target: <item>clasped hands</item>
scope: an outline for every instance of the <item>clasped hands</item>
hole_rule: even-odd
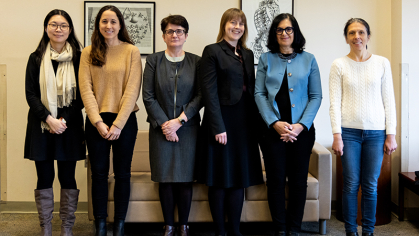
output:
[[[177,131],[182,125],[177,117],[176,119],[169,120],[165,122],[161,125],[163,133],[166,137],[167,140],[173,142],[178,142],[179,140],[179,139],[176,133]]]
[[[49,132],[52,134],[62,134],[67,128],[67,127],[63,118],[59,118],[59,119],[54,118],[50,115],[49,114],[46,120],[47,125],[48,124],[50,128]]]
[[[290,124],[286,122],[278,121],[273,124],[273,128],[277,131],[277,133],[281,135],[281,139],[285,142],[292,142],[292,143],[297,140],[297,136],[303,131],[304,127],[300,124],[298,123],[294,124]]]
[[[96,123],[96,127],[99,133],[103,138],[108,140],[111,141],[117,140],[120,136],[121,132],[121,129],[120,129],[114,125],[112,125],[110,129],[104,122],[100,121]]]

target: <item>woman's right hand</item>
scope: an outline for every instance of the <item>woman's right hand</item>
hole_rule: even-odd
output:
[[[177,136],[176,132],[174,132],[168,135],[166,135],[166,139],[171,142],[178,142],[179,140],[178,136]]]
[[[274,123],[272,127],[274,128],[279,135],[291,133],[289,132],[292,130],[292,126],[288,123],[286,122],[278,121]],[[295,136],[297,136],[296,134]]]
[[[342,156],[343,154],[343,149],[344,145],[342,139],[342,137],[340,133],[335,133],[334,135],[333,133],[334,141],[333,139],[332,150],[333,150],[335,155],[338,156]]]
[[[47,120],[46,118],[46,123],[49,125],[50,129],[50,133],[56,134],[60,134],[64,132],[65,131],[67,127],[65,123],[58,119],[53,118],[51,115],[48,115]]]
[[[96,127],[100,135],[104,138],[106,138],[107,135],[109,131],[109,128],[104,122],[100,121],[96,123]]]
[[[226,145],[227,143],[227,134],[228,133],[225,132],[215,135],[215,140],[221,144]]]

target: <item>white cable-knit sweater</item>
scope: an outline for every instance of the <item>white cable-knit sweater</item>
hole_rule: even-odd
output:
[[[366,62],[357,62],[346,56],[335,60],[332,65],[329,77],[330,109],[330,115],[333,133],[341,133],[341,127],[368,130],[386,130],[386,134],[396,134],[396,112],[391,69],[389,61],[384,57],[376,55],[372,55]]]

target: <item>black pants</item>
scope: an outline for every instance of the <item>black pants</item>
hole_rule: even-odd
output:
[[[280,231],[285,231],[300,232],[306,199],[307,189],[307,179],[310,156],[315,139],[315,129],[313,125],[309,131],[302,131],[294,143],[289,142],[287,143],[282,141],[279,134],[272,128],[267,133],[260,145],[262,150],[267,178],[268,196],[268,201],[275,230]],[[288,184],[289,190],[287,211],[285,208],[285,193],[286,177],[288,177]]]
[[[52,188],[55,176],[54,159],[49,161],[35,161],[35,164],[38,178],[37,185],[37,190]],[[76,161],[57,161],[58,174],[58,178],[62,189],[77,189],[77,186],[75,178]]]
[[[113,168],[115,176],[114,202],[115,214],[115,219],[125,220],[129,202],[130,190],[131,165],[134,147],[138,130],[137,119],[135,113],[131,113],[124,127],[121,132],[119,139],[114,141],[109,141],[101,137],[97,129],[93,126],[88,118],[86,118],[86,138],[92,174],[92,194],[93,212],[95,219],[103,219],[107,218],[108,186],[108,180],[110,161],[110,151],[111,145],[113,152]],[[113,113],[101,113],[102,120],[110,128],[117,115]]]

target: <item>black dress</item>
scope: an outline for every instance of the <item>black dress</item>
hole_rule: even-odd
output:
[[[212,44],[204,52],[201,61],[201,68],[213,66],[213,70],[217,71],[216,80],[238,80],[234,82],[232,81],[228,84],[241,84],[242,86],[237,86],[242,92],[240,99],[236,104],[226,105],[219,103],[219,107],[227,136],[227,145],[220,144],[215,140],[215,136],[212,131],[213,123],[212,124],[211,114],[206,107],[202,124],[199,135],[199,153],[197,156],[197,162],[200,166],[196,168],[198,182],[205,183],[206,185],[224,188],[243,188],[264,183],[262,174],[260,154],[257,140],[261,137],[259,128],[263,126],[263,122],[260,116],[253,96],[254,86],[254,77],[253,54],[250,50],[242,49],[243,58],[230,53],[227,48],[225,55],[233,64],[226,69],[221,68],[226,65],[218,65],[219,60],[218,56],[224,56],[223,52],[212,53],[218,48]],[[202,86],[204,104],[208,104],[210,99],[208,94],[218,90],[217,97],[225,89],[217,85],[218,89],[208,91],[208,87]],[[226,74],[243,74],[243,77],[222,77],[218,72],[222,70]],[[205,72],[201,76],[214,74]],[[249,60],[242,59],[247,57]],[[202,81],[206,78],[200,78]],[[220,84],[219,81],[215,84]]]
[[[63,117],[66,121],[67,129],[61,134],[52,134],[46,130],[42,133],[41,125],[41,121],[46,121],[47,116],[51,114],[41,102],[40,95],[39,77],[40,69],[40,62],[37,62],[35,53],[32,53],[29,58],[26,70],[26,79],[25,81],[26,97],[29,107],[27,128],[25,142],[24,158],[36,161],[56,160],[63,161],[74,161],[81,160],[86,158],[86,150],[85,145],[83,115],[82,116],[83,103],[80,95],[78,79],[78,72],[81,52],[79,52],[73,63],[75,72],[77,87],[76,94],[76,98],[69,107],[58,108],[57,117]],[[58,67],[59,62],[52,60],[55,73]]]

